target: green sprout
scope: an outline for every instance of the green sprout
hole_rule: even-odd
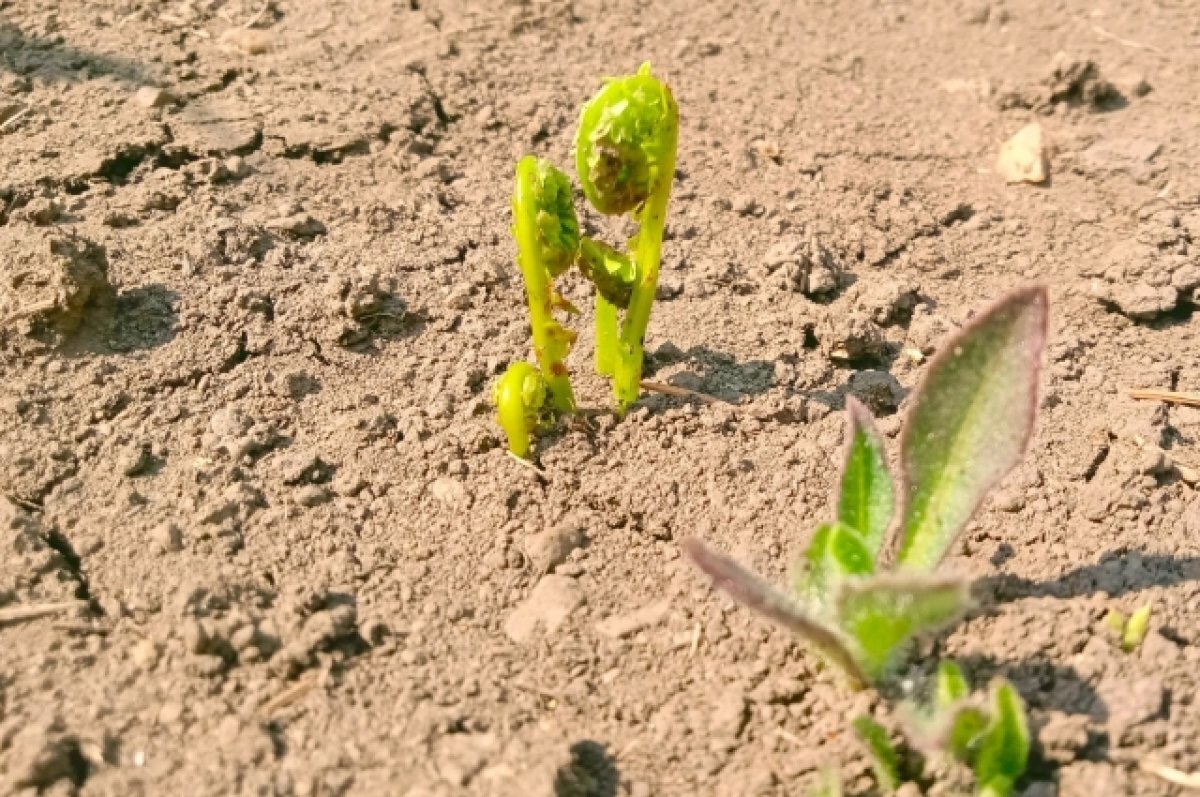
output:
[[[499,423],[506,433],[512,453],[520,457],[529,456],[532,434],[538,423],[547,394],[555,411],[570,414],[576,407],[565,361],[576,338],[575,333],[565,328],[552,314],[555,309],[575,310],[553,290],[553,280],[572,267],[579,247],[579,226],[574,209],[571,184],[567,176],[550,164],[530,155],[518,162],[513,199],[514,234],[518,247],[518,259],[525,283],[535,358],[541,371],[524,362],[513,363],[496,385],[494,393]]]
[[[1110,631],[1118,638],[1121,649],[1126,653],[1131,653],[1139,647],[1148,633],[1152,610],[1152,605],[1148,603],[1136,610],[1133,615],[1127,618],[1121,612],[1114,610],[1107,615],[1105,621]]]
[[[630,240],[628,256],[586,237],[581,248],[580,268],[596,286],[596,367],[600,374],[613,377],[614,394],[622,411],[628,408],[639,396],[644,357],[643,345],[658,281],[662,244],[675,162],[678,133],[678,110],[670,88],[650,74],[650,64],[644,64],[635,75],[612,79],[584,106],[576,141],[576,166],[585,196],[597,211],[606,215],[630,215],[640,227]],[[618,309],[626,311],[622,322]]]
[[[577,336],[553,317],[554,309],[579,312],[554,290],[553,281],[575,264],[596,289],[596,370],[612,379],[619,408],[624,411],[638,398],[644,359],[644,338],[656,292],[667,209],[673,176],[678,132],[678,111],[670,89],[651,74],[647,63],[635,75],[611,79],[583,109],[576,143],[577,167],[586,198],[602,215],[630,215],[639,225],[626,253],[591,238],[581,237],[569,178],[554,166],[531,155],[522,159],[517,167],[513,205],[519,264],[525,281],[535,357],[554,410],[562,415],[576,411],[566,360]],[[529,456],[531,426],[520,421],[528,415],[519,402],[522,391],[496,389],[512,403],[508,408],[497,406],[514,455]]]
[[[514,234],[518,245],[520,267],[525,281],[535,355],[548,389],[554,409],[564,413],[574,412],[575,403],[565,361],[577,336],[553,318],[553,310],[563,304],[553,290],[553,280],[571,267],[579,247],[579,226],[574,209],[570,182],[566,175],[550,164],[532,156],[527,156],[518,163],[513,201],[515,224]]]
[[[532,434],[538,425],[548,390],[547,382],[543,376],[533,365],[523,361],[512,364],[496,384],[493,397],[497,410],[497,421],[506,433],[512,454],[523,458],[528,456],[531,445]]]
[[[1009,797],[1027,765],[1030,743],[1030,734],[1023,702],[1013,686],[1004,679],[998,679],[992,684],[988,701],[969,694],[969,687],[959,667],[951,662],[943,662],[939,667],[932,705],[909,711],[913,721],[913,736],[930,753],[948,755],[971,769],[974,773],[978,797]]]
[[[888,680],[915,638],[955,622],[969,607],[968,585],[963,579],[934,572],[989,491],[1021,460],[1035,423],[1040,365],[1047,335],[1048,297],[1045,288],[1019,289],[988,308],[945,344],[916,393],[901,436],[900,490],[894,488],[883,444],[869,413],[856,399],[848,398],[847,446],[836,498],[837,521],[820,526],[800,559],[791,596],[777,590],[758,576],[696,538],[684,539],[682,547],[695,564],[736,600],[800,635],[831,663],[843,670],[854,687]]]

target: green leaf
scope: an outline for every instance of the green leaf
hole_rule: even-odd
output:
[[[946,729],[944,746],[951,755],[960,762],[969,764],[974,759],[983,734],[989,722],[988,714],[977,706],[963,704],[952,710]]]
[[[830,608],[830,600],[834,586],[846,577],[870,575],[874,569],[873,556],[864,543],[860,534],[850,527],[837,523],[828,523],[819,525],[801,562],[801,568],[794,580],[794,590],[803,599],[826,610]]]
[[[980,793],[995,797],[1007,797],[1017,780],[1026,769],[1030,740],[1023,702],[1013,686],[1003,679],[993,687],[991,720],[982,738],[974,768]]]
[[[847,642],[840,632],[808,614],[788,596],[778,591],[731,558],[711,548],[698,538],[688,537],[681,542],[681,547],[696,566],[713,580],[714,586],[725,592],[741,604],[799,635],[811,644],[834,665],[842,669],[852,681],[858,684],[866,684],[866,679]]]
[[[947,710],[959,702],[967,698],[970,691],[968,683],[960,668],[956,663],[948,661],[940,664],[937,672],[936,683],[935,706],[937,710],[942,711]]]
[[[856,398],[847,397],[846,404],[848,419],[846,453],[840,484],[838,499],[838,518],[842,523],[859,532],[873,560],[877,556],[883,545],[892,518],[894,506],[894,487],[887,465],[885,449],[868,410]]]
[[[874,681],[885,675],[906,644],[918,635],[936,630],[958,619],[970,604],[966,584],[958,579],[943,577],[919,577],[888,574],[866,579],[845,581],[840,585],[837,601],[837,625],[857,642],[857,657],[869,679]]]
[[[853,720],[852,726],[871,759],[873,769],[879,786],[884,790],[890,792],[895,790],[901,785],[900,766],[900,758],[885,729],[871,717],[864,715]]]
[[[990,489],[1019,462],[1032,433],[1036,410],[1040,365],[1047,335],[1048,293],[1043,287],[1030,287],[1013,292],[983,312],[942,347],[918,391],[902,435],[903,486],[901,490],[903,530],[899,562],[908,569],[931,570],[937,566]]]

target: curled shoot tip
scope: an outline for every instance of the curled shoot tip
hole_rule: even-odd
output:
[[[542,262],[551,278],[557,277],[569,269],[574,261],[580,240],[580,229],[573,202],[572,187],[569,179],[563,172],[544,160],[527,155],[518,168],[528,170],[531,178],[525,183],[528,191],[527,198],[536,223],[538,249]],[[517,193],[521,194],[522,182],[519,178]]]
[[[519,262],[525,283],[535,355],[555,410],[568,413],[574,411],[575,404],[565,362],[576,335],[562,326],[553,316],[553,309],[563,306],[552,286],[553,279],[568,269],[575,260],[579,244],[579,227],[573,204],[571,185],[566,175],[552,165],[533,156],[527,156],[519,162],[516,172],[513,203],[515,221],[514,232],[518,247]]]
[[[532,434],[538,424],[547,393],[547,383],[541,373],[531,363],[520,362],[510,365],[496,385],[493,397],[497,410],[497,421],[506,433],[510,449],[516,456],[527,458],[530,450]]]
[[[665,184],[669,185],[673,172],[678,123],[677,107],[670,89],[650,73],[647,64],[636,74],[609,80],[595,97],[584,106],[576,142],[577,170],[587,198],[599,212],[608,215],[619,215],[637,209]]]
[[[621,309],[627,309],[637,277],[636,264],[626,255],[601,242],[584,236],[580,242],[578,264],[581,271],[595,286],[598,294],[611,304]]]

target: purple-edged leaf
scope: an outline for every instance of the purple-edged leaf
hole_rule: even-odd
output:
[[[957,620],[971,604],[965,581],[948,577],[886,574],[865,579],[844,581],[840,586],[837,597],[837,623],[839,628],[853,639],[856,647],[856,657],[869,679],[875,681],[886,674],[909,642],[919,635],[937,630]]]
[[[840,522],[859,532],[873,559],[877,556],[884,543],[894,510],[894,487],[887,465],[885,450],[870,413],[857,399],[848,396],[846,404],[848,426],[845,461],[841,477],[837,501],[838,518]]]
[[[1047,335],[1048,295],[1043,287],[1018,289],[987,309],[949,341],[932,363],[915,399],[902,435],[903,486],[901,493],[902,542],[898,558],[901,567],[931,571],[940,562],[989,490],[1019,462],[1031,435],[1035,418],[1040,365]]]
[[[690,537],[680,542],[684,551],[697,567],[709,576],[717,587],[743,605],[804,638],[857,683],[867,683],[862,671],[839,632],[809,615],[790,598],[776,589],[733,559],[711,548],[698,538]]]
[[[829,611],[834,586],[845,577],[870,575],[874,569],[874,553],[868,549],[860,533],[851,527],[837,522],[822,524],[818,527],[802,559],[794,581],[794,592],[803,600],[825,612]]]

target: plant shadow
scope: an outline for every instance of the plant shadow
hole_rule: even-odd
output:
[[[665,382],[671,386],[715,397],[726,402],[736,404],[742,397],[763,394],[772,387],[775,364],[767,360],[752,360],[740,362],[732,355],[702,346],[693,347],[685,352],[667,342],[648,356],[646,361],[645,378],[651,378],[659,370],[672,366],[685,365],[688,370],[673,373]],[[654,400],[678,402],[680,398],[660,397]]]
[[[1112,598],[1153,587],[1167,587],[1200,580],[1200,557],[1182,557],[1146,554],[1136,551],[1112,551],[1102,555],[1097,563],[1079,567],[1053,580],[1038,581],[1009,574],[1000,574],[979,579],[975,585],[975,591],[985,598],[989,598],[997,604],[1033,597],[1050,597],[1066,599],[1102,593]]]
[[[0,23],[0,68],[16,74],[63,82],[78,82],[85,79],[79,72],[88,69],[94,75],[108,75],[128,83],[144,84],[156,82],[139,63],[118,57],[86,51],[65,43],[61,37],[43,38],[28,35],[13,23]]]
[[[986,654],[971,654],[963,656],[955,656],[954,660],[964,668],[972,683],[982,688],[995,677],[1004,677],[1011,682],[1031,708],[1041,710],[1055,710],[1066,714],[1087,715],[1102,722],[1108,718],[1108,707],[1085,676],[1072,667],[1039,656],[1018,661],[1003,660]]]
[[[95,354],[128,353],[158,348],[171,342],[177,333],[179,294],[161,284],[151,284],[104,296],[89,306],[82,327],[61,347],[61,353],[67,356],[82,356]]]
[[[576,797],[582,795],[589,797],[616,797],[620,784],[619,773],[613,758],[604,745],[592,740],[582,740],[570,746],[571,762],[559,768],[554,780],[554,794],[558,797]]]

